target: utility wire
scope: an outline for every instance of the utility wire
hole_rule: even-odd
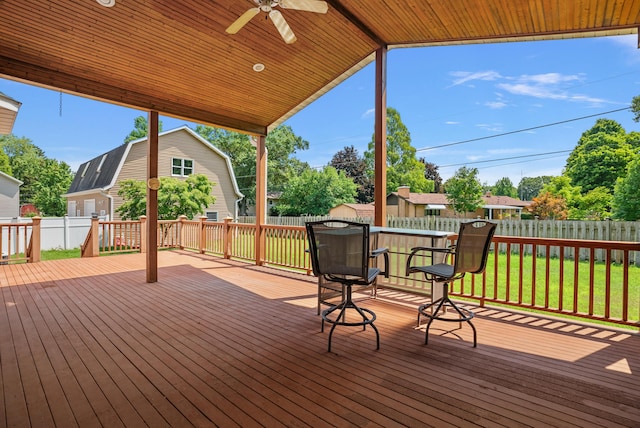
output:
[[[434,150],[432,149],[447,147],[478,141],[514,134],[543,128],[567,123],[599,116],[621,111],[628,110],[630,106],[609,111],[581,117],[577,118],[569,119],[557,122],[522,129],[499,134],[495,134],[483,137],[475,138],[452,143],[418,149],[416,149],[416,152],[421,151]]]
[[[561,151],[557,151],[549,152],[534,154],[524,155],[509,157],[494,159],[468,162],[455,164],[444,165],[440,165],[439,168],[442,168],[458,166],[473,164],[494,162],[506,160],[511,160],[515,159],[528,158],[539,156],[544,156],[548,155],[564,153],[568,153],[573,150],[563,150]]]

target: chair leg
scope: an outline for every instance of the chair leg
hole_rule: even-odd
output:
[[[434,302],[422,305],[418,309],[418,326],[419,326],[421,314],[429,318],[426,328],[425,335],[425,344],[428,344],[428,339],[429,329],[434,319],[450,322],[458,322],[461,329],[461,323],[464,321],[468,323],[471,327],[473,332],[473,348],[477,347],[477,334],[476,329],[471,320],[474,316],[474,313],[466,309],[459,308],[448,296],[448,284],[444,284],[443,296]],[[446,306],[453,308],[459,314],[459,319],[454,319],[442,317],[438,315],[440,311],[446,312]],[[424,311],[431,308],[436,305],[436,309],[429,314]]]
[[[376,334],[376,349],[379,350],[380,345],[379,332],[374,323],[376,316],[374,312],[368,309],[358,307],[352,300],[351,286],[346,287],[346,299],[341,303],[322,312],[322,324],[321,331],[324,332],[324,322],[326,321],[333,324],[329,332],[328,345],[328,352],[331,352],[332,335],[334,330],[337,325],[356,326],[362,325],[365,331],[367,325],[371,325]],[[346,313],[347,309],[353,309],[360,314],[362,318],[362,322],[346,322]],[[338,316],[333,320],[328,318],[328,316],[337,310],[339,310]],[[367,315],[367,314],[371,315],[370,319]]]

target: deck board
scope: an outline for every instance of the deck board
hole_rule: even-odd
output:
[[[419,299],[382,288],[376,300],[360,294],[357,301],[376,312],[382,348],[376,352],[374,331],[342,327],[335,329],[331,354],[327,352],[328,326],[322,334],[315,307],[317,290],[314,278],[187,252],[159,252],[159,282],[146,284],[144,255],[140,254],[0,266],[0,290],[3,304],[0,310],[0,426],[177,426],[347,426],[620,427],[640,426],[640,337],[637,332],[491,308],[475,308],[478,348],[472,348],[470,327],[444,334],[456,323],[433,323],[428,346],[424,344],[424,329],[415,327]]]

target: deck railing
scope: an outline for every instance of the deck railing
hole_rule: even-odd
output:
[[[0,224],[0,265],[11,263],[36,262],[40,260],[40,255],[41,217],[33,217],[29,223],[4,223]]]
[[[478,275],[469,275],[453,284],[450,291],[451,295],[476,301],[482,306],[488,303],[541,311],[633,326],[640,328],[640,267],[635,262],[640,251],[640,243],[634,242],[495,236],[486,271]],[[310,260],[306,252],[307,242],[305,227],[299,226],[262,225],[259,238],[262,248],[263,260],[255,261],[256,225],[235,223],[230,220],[211,222],[205,219],[189,220],[183,217],[175,221],[161,221],[158,227],[158,246],[165,248],[180,248],[311,274]],[[431,297],[431,284],[418,275],[405,276],[405,262],[412,246],[420,245],[415,239],[390,234],[384,237],[384,245],[390,249],[390,278],[380,278],[380,286]],[[98,234],[105,244],[100,244],[100,252],[144,251],[144,227],[143,222],[101,222]]]

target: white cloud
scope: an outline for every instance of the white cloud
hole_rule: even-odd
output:
[[[584,94],[573,94],[563,87],[565,83],[580,82],[584,80],[583,74],[575,74],[565,75],[558,73],[546,73],[534,75],[522,75],[516,78],[510,79],[514,82],[497,83],[497,87],[514,95],[526,96],[541,99],[586,103],[597,105],[611,103],[605,99],[592,97]]]
[[[507,105],[505,102],[501,101],[495,101],[491,102],[486,102],[485,105],[490,108],[493,109],[500,109],[506,107]]]
[[[477,80],[488,81],[493,81],[498,79],[502,77],[498,72],[494,71],[467,72],[467,71],[454,71],[449,74],[457,78],[453,82],[449,87],[456,86],[469,82]]]
[[[523,82],[532,82],[539,85],[550,85],[563,83],[568,82],[576,81],[580,81],[584,80],[583,75],[563,75],[559,73],[543,73],[545,74],[529,75],[523,75],[517,78],[518,81]]]
[[[480,123],[482,124],[476,124],[476,127],[480,128],[486,131],[493,132],[503,132],[503,128],[501,124],[486,124]]]
[[[448,125],[456,125],[460,124],[460,122],[452,121],[446,121],[445,124]]]
[[[367,118],[371,116],[375,113],[375,108],[371,108],[373,109],[369,109],[364,112],[361,117],[363,118]]]

